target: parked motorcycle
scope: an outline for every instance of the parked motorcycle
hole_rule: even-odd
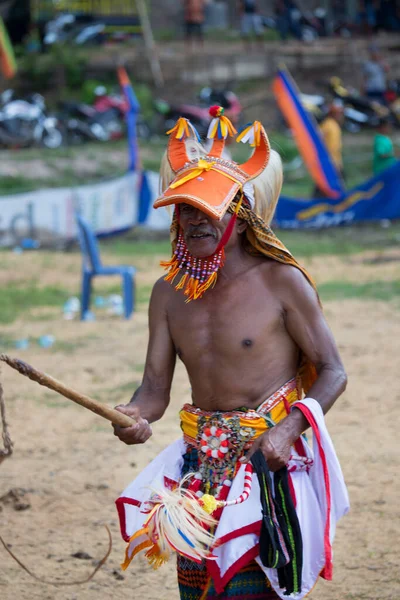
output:
[[[97,22],[92,19],[83,16],[79,17],[69,13],[59,15],[54,19],[47,22],[45,28],[45,34],[43,40],[44,46],[51,46],[54,44],[68,42],[79,46],[88,45],[94,45],[103,43],[105,34],[105,23]]]
[[[104,113],[108,111],[114,111],[116,118],[120,121],[121,127],[120,136],[116,137],[122,137],[124,133],[125,129],[126,115],[129,109],[129,105],[124,95],[116,93],[108,93],[105,86],[99,86],[94,90],[95,98],[93,105],[96,110],[101,113]],[[136,134],[139,139],[148,140],[151,136],[151,128],[141,113],[139,112],[136,116]]]
[[[391,115],[389,108],[367,97],[363,96],[356,90],[352,88],[348,88],[344,86],[342,80],[338,77],[331,77],[329,84],[330,90],[334,97],[341,99],[343,102],[346,110],[358,115],[361,115],[360,129],[363,125],[370,128],[376,128],[381,118],[390,117]]]
[[[33,94],[25,99],[16,99],[12,90],[6,90],[0,97],[0,143],[5,146],[28,146],[39,145],[51,149],[59,148],[65,142],[64,130],[57,118],[48,114],[46,108],[44,98],[39,94]]]
[[[106,142],[112,139],[117,139],[121,137],[123,133],[123,125],[115,108],[110,108],[106,110],[100,111],[93,106],[83,103],[71,101],[64,101],[59,103],[60,113],[60,117],[66,129],[68,142],[74,144],[90,141]]]
[[[157,133],[162,134],[172,128],[180,116],[189,119],[198,131],[200,137],[204,139],[207,135],[208,128],[210,123],[209,107],[212,105],[219,105],[225,108],[227,116],[239,127],[242,110],[242,106],[236,94],[229,90],[219,90],[207,87],[201,90],[198,97],[199,101],[199,105],[189,104],[172,104],[162,99],[157,99],[154,104],[156,115],[156,124],[155,129]]]
[[[300,98],[304,107],[312,114],[318,123],[322,122],[328,115],[329,111],[329,104],[323,95],[317,95],[301,94]],[[353,133],[359,132],[363,126],[367,125],[368,118],[364,113],[348,106],[344,106],[344,121],[343,126],[344,130]]]
[[[391,115],[393,124],[399,128],[400,126],[400,79],[392,79],[388,81],[387,90],[385,94],[385,99],[389,108]]]

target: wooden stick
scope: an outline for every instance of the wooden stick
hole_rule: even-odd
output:
[[[115,424],[124,427],[132,426],[136,421],[128,416],[99,402],[68,387],[59,381],[44,373],[37,370],[30,365],[18,359],[12,358],[5,354],[0,354],[0,361],[4,362],[22,374],[42,385],[51,389],[82,406],[101,416]]]

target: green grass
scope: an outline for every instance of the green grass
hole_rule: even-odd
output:
[[[393,247],[398,247],[400,239],[400,222],[396,221],[388,228],[382,227],[378,224],[362,226],[339,227],[321,231],[307,230],[298,231],[276,230],[276,234],[296,257],[309,257],[324,255],[334,255],[345,256],[369,250],[377,251]]]
[[[397,247],[400,239],[400,223],[396,223],[388,229],[377,226],[336,228],[326,231],[277,231],[278,235],[298,259],[324,255],[347,256],[367,250],[379,251],[392,247]],[[57,307],[60,320],[62,316],[62,306],[69,297],[79,293],[56,286],[42,286],[36,281],[13,282],[3,287],[0,297],[0,323],[4,324],[11,323],[20,316],[35,321],[54,320],[58,316],[49,311],[32,315],[32,309],[40,307]],[[323,300],[334,300],[352,298],[387,300],[397,299],[400,295],[400,281],[375,281],[363,284],[348,282],[330,281],[318,287]],[[103,248],[111,256],[131,256],[133,264],[136,257],[147,257],[156,255],[169,256],[170,245],[168,240],[161,240],[140,242],[129,238],[103,242]],[[137,302],[140,306],[148,304],[152,288],[151,284],[137,286]],[[116,293],[121,295],[121,287],[118,283],[93,290],[93,297],[97,294],[105,296]],[[67,353],[73,352],[82,342],[57,342],[57,348]],[[0,334],[0,348],[6,349],[14,346],[15,339]],[[53,261],[45,260],[42,268],[53,268]]]
[[[10,336],[3,333],[1,334],[0,335],[0,353],[15,347],[15,342],[14,338]]]
[[[372,281],[367,283],[359,284],[351,282],[337,281],[329,281],[317,287],[322,300],[342,300],[354,298],[358,298],[364,300],[377,300],[388,301],[395,300],[400,298],[400,281],[395,280],[391,281]]]
[[[147,305],[150,299],[150,297],[153,285],[149,285],[147,286],[139,286],[137,290],[137,302],[140,304],[145,304]]]
[[[138,241],[130,238],[129,234],[124,238],[113,240],[105,240],[100,243],[101,249],[117,256],[129,256],[133,259],[136,257],[145,257],[157,255],[168,256],[171,252],[171,247],[170,243],[167,239],[151,241]]]
[[[72,294],[70,290],[55,286],[41,286],[34,282],[25,282],[11,283],[3,287],[0,297],[0,323],[7,324],[11,323],[21,316],[26,316],[33,321],[45,321],[47,316],[49,320],[54,320],[54,315],[49,313],[32,316],[30,313],[33,308],[44,307],[57,307],[59,310],[59,318],[62,318],[62,311],[63,305],[67,299],[73,295],[79,295],[78,291]],[[148,285],[138,286],[136,291],[137,297],[138,304],[147,304],[150,297],[152,286]],[[98,294],[105,296],[112,294],[121,294],[121,285],[114,284],[98,290]],[[68,352],[73,352],[82,342],[57,342],[59,349]],[[2,335],[0,337],[0,347],[6,348],[14,345],[14,340]],[[96,294],[96,289],[93,292],[93,300]]]
[[[37,179],[30,178],[20,175],[12,176],[2,175],[0,179],[0,194],[3,195],[18,193],[22,193],[32,191],[41,187],[37,184],[39,183]]]
[[[140,384],[140,380],[133,380],[117,386],[107,389],[103,389],[99,392],[97,392],[96,397],[99,401],[108,403],[109,404],[114,404],[121,401],[126,402],[133,394],[137,388]]]
[[[11,283],[3,287],[0,297],[0,323],[8,323],[12,322],[19,316],[28,310],[32,308],[44,306],[62,306],[70,295],[67,290],[54,286],[45,286],[41,287],[32,281],[26,284],[22,283]]]

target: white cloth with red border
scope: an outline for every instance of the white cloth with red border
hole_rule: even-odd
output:
[[[306,398],[293,404],[292,408],[300,409],[312,428],[313,450],[301,436],[302,455],[314,460],[308,468],[295,470],[299,453],[292,448],[293,458],[289,464],[289,476],[303,541],[302,592],[286,596],[279,586],[277,571],[263,566],[259,557],[259,535],[261,520],[260,490],[256,474],[253,474],[252,488],[249,498],[241,504],[224,507],[216,531],[216,546],[213,552],[215,558],[207,561],[208,570],[213,579],[216,590],[219,594],[235,574],[250,561],[255,559],[263,570],[278,596],[282,599],[301,600],[311,591],[320,576],[332,579],[332,545],[338,520],[349,511],[349,499],[340,465],[327,429],[320,404],[312,398]],[[163,487],[172,488],[180,479],[186,445],[183,439],[179,439],[158,455],[126,489],[116,501],[120,522],[122,536],[128,543],[131,536],[142,528],[148,516],[140,509],[154,491]],[[237,498],[243,491],[245,465],[242,465],[232,483],[227,500]],[[128,555],[146,539],[144,535],[129,544]]]

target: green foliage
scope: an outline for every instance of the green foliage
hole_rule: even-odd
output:
[[[150,119],[154,113],[153,102],[153,93],[150,87],[143,83],[139,83],[132,81],[137,99],[140,105],[141,109],[141,113],[145,119]]]
[[[19,61],[19,68],[21,73],[29,82],[31,90],[41,92],[46,91],[54,87],[55,81],[60,85],[65,81],[66,86],[71,89],[78,89],[82,84],[87,63],[87,60],[84,54],[75,48],[60,44],[51,47],[48,53],[43,54],[29,53],[25,54]]]
[[[154,33],[154,36],[156,41],[165,42],[172,41],[176,41],[177,37],[177,34],[176,29],[170,28],[159,28],[161,29],[157,29]]]
[[[65,71],[65,76],[67,87],[74,89],[78,89],[82,84],[87,64],[87,60],[84,54],[80,53],[77,49],[66,45],[54,45],[51,52],[57,67],[62,67]]]
[[[38,188],[38,183],[37,179],[23,177],[22,175],[10,176],[6,175],[2,175],[0,181],[0,194],[5,195],[10,193],[25,192],[34,190]]]
[[[81,91],[80,98],[83,103],[92,104],[95,99],[95,89],[99,86],[103,86],[107,89],[107,93],[111,93],[111,87],[102,82],[98,80],[89,79],[85,80],[81,86]]]

